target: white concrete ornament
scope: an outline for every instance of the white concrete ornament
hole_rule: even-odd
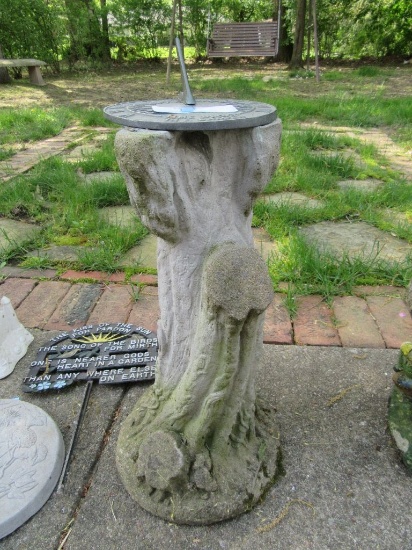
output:
[[[64,460],[65,451],[62,435],[54,420],[43,410],[33,404],[12,399],[0,399],[0,540],[14,531],[40,510],[49,498],[60,476]]]
[[[18,319],[9,298],[4,295],[0,301],[0,378],[4,378],[10,374],[14,369],[18,361],[26,354],[28,346],[32,342],[33,338],[32,334],[25,329]]]

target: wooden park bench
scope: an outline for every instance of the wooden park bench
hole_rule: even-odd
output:
[[[275,56],[278,52],[278,26],[277,22],[248,22],[246,23],[219,23],[214,26],[212,34],[207,43],[207,53],[208,57],[233,57],[256,56]]]
[[[0,59],[0,68],[11,68],[28,67],[29,77],[31,83],[37,85],[42,86],[46,85],[41,73],[40,67],[47,64],[43,61],[32,59]]]

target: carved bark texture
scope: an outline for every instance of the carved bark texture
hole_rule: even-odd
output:
[[[163,386],[174,387],[186,369],[200,304],[200,280],[204,261],[211,248],[219,243],[230,242],[253,246],[251,226],[252,204],[271,177],[279,161],[281,124],[279,120],[269,125],[250,129],[207,132],[170,132],[143,130],[134,131],[122,130],[117,134],[115,145],[118,162],[127,182],[130,198],[141,220],[152,232],[160,237],[158,244],[158,264],[160,319],[158,330],[160,346],[157,380]]]
[[[116,149],[119,163],[127,181],[131,201],[148,227],[159,236],[158,266],[161,319],[158,329],[160,348],[155,384],[137,405],[122,427],[118,443],[117,462],[120,474],[129,492],[146,509],[162,517],[182,523],[211,523],[241,513],[257,501],[276,475],[278,451],[277,431],[270,414],[256,405],[254,373],[262,348],[263,315],[274,294],[265,263],[254,249],[250,221],[253,201],[271,176],[278,162],[280,131],[280,121],[266,126],[248,130],[182,133],[143,131],[120,131],[116,138]]]

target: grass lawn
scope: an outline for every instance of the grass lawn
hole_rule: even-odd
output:
[[[278,244],[278,251],[269,262],[269,270],[276,289],[280,282],[289,282],[288,299],[295,293],[320,293],[327,297],[348,293],[357,284],[394,284],[405,286],[412,278],[412,259],[407,257],[403,263],[391,264],[373,259],[356,261],[318,252],[303,241],[296,229],[301,226],[327,220],[355,219],[364,221],[412,243],[412,186],[400,172],[390,168],[388,159],[357,135],[357,129],[379,128],[393,139],[407,158],[412,148],[412,69],[408,66],[329,67],[323,70],[321,83],[317,84],[312,72],[302,71],[291,73],[284,67],[271,64],[234,61],[227,63],[189,64],[188,68],[193,94],[197,97],[235,98],[266,102],[276,106],[283,123],[281,162],[277,172],[266,188],[265,193],[298,192],[322,202],[322,208],[313,209],[306,206],[278,206],[261,200],[255,205],[253,224],[264,228]],[[117,128],[103,119],[101,107],[123,101],[176,97],[180,90],[180,76],[175,65],[170,85],[166,86],[164,65],[143,63],[129,68],[116,68],[100,72],[86,71],[71,75],[45,76],[47,87],[33,87],[24,80],[0,87],[0,160],[5,160],[34,141],[58,134],[64,128],[75,124],[83,128],[94,128],[105,125],[114,128],[105,140],[99,140],[98,149],[87,154],[77,163],[68,162],[63,156],[42,161],[28,173],[3,183],[0,189],[0,216],[30,221],[40,225],[43,232],[23,247],[12,247],[3,252],[0,261],[45,267],[51,263],[43,259],[26,259],[27,250],[54,244],[79,244],[85,249],[75,267],[88,270],[116,271],[119,258],[147,233],[138,221],[132,231],[113,226],[97,217],[98,207],[130,204],[121,175],[108,180],[97,180],[85,187],[80,174],[118,169],[113,150],[113,135]],[[354,189],[342,190],[336,183],[349,179],[364,180],[368,178],[380,180],[383,184],[371,195]],[[351,134],[328,131],[328,127],[351,127]],[[388,218],[388,208],[394,215]],[[63,270],[68,264],[58,264]]]

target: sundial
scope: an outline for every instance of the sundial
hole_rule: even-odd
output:
[[[156,365],[156,382],[141,397],[121,426],[116,453],[116,465],[127,491],[143,508],[168,521],[185,524],[208,524],[233,517],[249,509],[261,499],[278,475],[279,439],[274,411],[261,408],[256,399],[254,379],[255,367],[263,348],[263,314],[273,299],[273,286],[265,263],[254,249],[251,224],[253,202],[272,177],[279,160],[281,124],[272,105],[228,99],[195,99],[191,93],[182,55],[177,41],[183,86],[183,100],[138,101],[105,107],[105,117],[126,127],[117,132],[114,146],[118,163],[126,182],[131,202],[146,227],[158,237],[157,267],[159,283],[159,358]]]
[[[179,40],[176,37],[176,46],[180,65],[183,88],[183,101],[181,102],[171,99],[162,99],[151,101],[134,101],[111,105],[104,108],[104,116],[113,122],[129,127],[156,130],[186,131],[213,130],[222,130],[248,128],[270,124],[277,118],[276,108],[266,103],[227,99],[201,99],[195,100],[190,88]]]

